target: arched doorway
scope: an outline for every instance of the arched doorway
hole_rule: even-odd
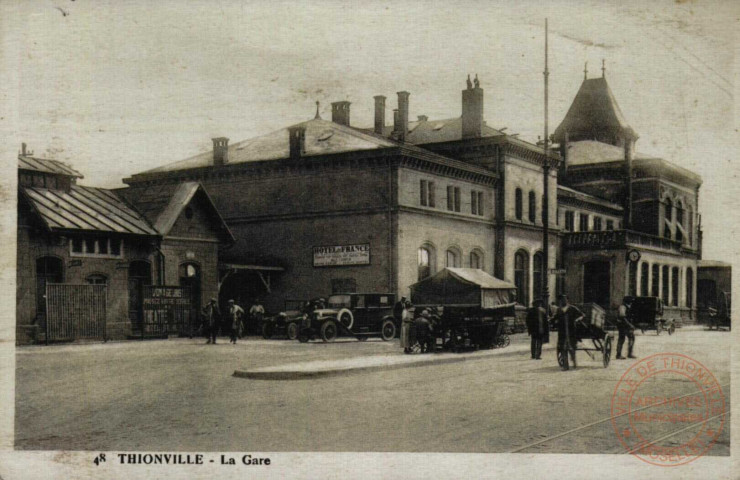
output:
[[[129,307],[129,319],[133,330],[141,330],[143,321],[142,298],[144,285],[151,285],[151,266],[150,262],[138,260],[139,261],[133,261],[129,264],[128,275]]]
[[[59,257],[46,256],[41,257],[36,260],[36,319],[37,324],[42,328],[46,326],[46,287],[47,283],[63,283],[64,279],[63,274],[63,262]]]
[[[584,263],[583,292],[583,299],[584,303],[595,303],[606,309],[610,308],[611,271],[610,262],[605,260],[595,260]]]

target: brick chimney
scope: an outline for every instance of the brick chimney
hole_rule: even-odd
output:
[[[348,126],[350,125],[350,106],[351,102],[347,101],[332,102],[332,122],[343,125]]]
[[[467,138],[480,137],[482,133],[483,119],[483,89],[480,88],[478,79],[476,74],[474,86],[470,81],[469,75],[467,81],[467,88],[462,91],[462,137]]]
[[[408,131],[409,113],[409,99],[410,93],[405,91],[397,92],[398,100],[399,124],[397,139],[402,142],[405,142]]]
[[[295,160],[301,158],[305,152],[305,125],[297,125],[289,128],[289,145],[290,159]]]
[[[228,163],[228,143],[229,139],[225,137],[218,137],[212,139],[213,143],[213,162],[214,166],[222,166]]]
[[[374,133],[382,135],[385,124],[385,105],[386,97],[382,95],[374,96],[375,104],[375,110]]]

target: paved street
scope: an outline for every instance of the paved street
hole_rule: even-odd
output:
[[[608,420],[557,438],[550,437],[609,418],[614,387],[633,360],[614,360],[607,370],[580,351],[578,369],[562,373],[557,366],[552,342],[539,362],[530,360],[527,352],[496,356],[464,362],[352,374],[347,376],[285,381],[253,380],[231,376],[235,369],[384,354],[401,355],[397,343],[342,341],[330,344],[251,339],[234,346],[225,339],[214,347],[197,339],[19,348],[17,358],[16,447],[22,449],[261,451],[390,451],[509,452],[525,446],[524,453],[620,453],[620,445]],[[662,351],[688,354],[709,368],[722,386],[729,406],[730,334],[688,326],[673,335],[637,334],[637,354],[642,357]],[[681,395],[695,392],[694,384],[678,380],[666,382],[666,395]],[[710,455],[729,455],[729,414],[722,432]],[[528,343],[526,334],[514,335],[512,345]]]

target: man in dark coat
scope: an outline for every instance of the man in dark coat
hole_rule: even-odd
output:
[[[558,330],[558,350],[563,351],[567,350],[570,353],[573,363],[575,363],[575,347],[577,342],[576,331],[576,324],[584,318],[584,314],[577,308],[570,304],[566,295],[559,296],[559,306],[555,316],[555,323]]]
[[[209,302],[203,308],[202,312],[204,325],[208,332],[208,344],[212,343],[216,345],[216,338],[218,333],[220,317],[220,312],[216,298],[211,298]]]
[[[630,311],[633,297],[625,296],[622,303],[618,308],[617,315],[617,328],[619,333],[616,352],[617,354],[616,359],[624,359],[622,352],[623,347],[626,337],[628,340],[628,358],[636,358],[633,353],[635,340],[634,332],[635,328],[633,324],[630,321],[631,313]]]
[[[532,306],[527,313],[526,321],[528,333],[531,337],[531,358],[539,360],[541,356],[542,347],[543,343],[549,343],[549,325],[547,313],[543,306],[542,300],[535,300]]]

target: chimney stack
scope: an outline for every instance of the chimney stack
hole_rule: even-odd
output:
[[[375,113],[374,132],[377,134],[382,135],[385,124],[385,103],[386,97],[382,95],[374,96],[375,102]]]
[[[23,142],[22,145],[22,155],[26,156],[27,149],[26,151],[27,146],[25,142]]]
[[[300,159],[305,152],[305,125],[300,125],[289,128],[289,153],[290,159],[295,160]]]
[[[222,166],[228,163],[228,143],[229,139],[225,137],[218,137],[212,139],[213,143],[213,162],[214,166]]]
[[[402,91],[397,93],[398,99],[398,117],[399,115],[398,126],[396,129],[397,139],[402,142],[405,142],[408,131],[409,111],[409,100],[410,92]]]
[[[467,80],[467,88],[462,91],[462,138],[480,137],[482,135],[483,117],[483,90],[480,86],[478,78],[476,73],[474,85],[471,83],[469,74]]]
[[[350,122],[350,106],[351,102],[347,101],[332,102],[332,122],[343,125],[349,126]]]

